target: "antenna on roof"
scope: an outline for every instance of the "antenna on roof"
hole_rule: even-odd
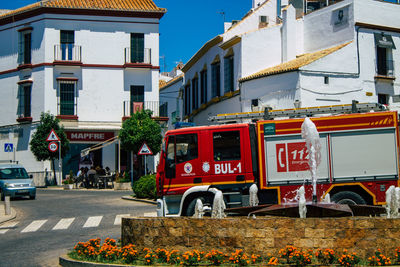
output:
[[[219,14],[223,16],[223,22],[227,21],[226,20],[225,13],[222,9],[220,12],[216,12]]]

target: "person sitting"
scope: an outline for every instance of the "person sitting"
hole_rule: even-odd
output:
[[[88,181],[87,188],[92,187],[94,187],[95,181],[96,170],[95,169],[93,165],[87,173]]]

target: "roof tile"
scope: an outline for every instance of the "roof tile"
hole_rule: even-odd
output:
[[[0,15],[0,19],[4,17],[7,17],[12,15],[21,13],[41,7],[61,8],[84,9],[98,9],[103,10],[124,11],[147,12],[158,12],[165,13],[166,9],[157,7],[152,0],[46,0],[42,0],[41,2],[37,2],[33,4],[26,6],[20,8]]]

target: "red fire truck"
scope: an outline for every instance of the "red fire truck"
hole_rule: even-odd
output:
[[[258,186],[258,197],[261,204],[290,202],[294,199],[298,188],[304,184],[306,189],[306,197],[310,202],[312,198],[311,177],[308,164],[308,152],[304,141],[301,137],[301,128],[304,118],[291,118],[293,119],[259,120],[254,123],[241,123],[185,128],[168,131],[165,136],[160,161],[157,172],[158,216],[191,216],[194,212],[196,200],[200,199],[207,205],[211,205],[217,188],[223,192],[224,200],[228,208],[245,206],[249,206],[249,188],[253,183]],[[320,135],[321,147],[321,162],[317,170],[317,196],[319,200],[329,193],[332,201],[339,203],[350,203],[380,205],[385,204],[385,191],[392,185],[399,186],[399,136],[397,112],[383,111],[380,112],[357,113],[316,117],[310,118],[315,124]]]

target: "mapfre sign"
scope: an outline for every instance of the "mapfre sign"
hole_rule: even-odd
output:
[[[84,131],[86,132],[76,131],[66,131],[67,137],[68,138],[70,142],[102,142],[114,137],[114,133],[112,132],[90,132]]]

